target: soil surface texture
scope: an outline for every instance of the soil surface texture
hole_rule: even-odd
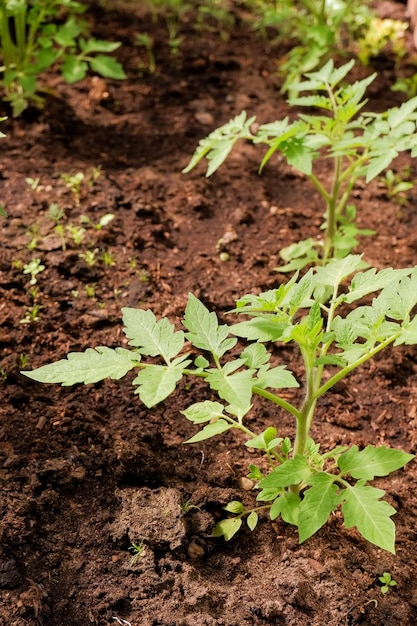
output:
[[[107,8],[93,7],[88,14],[95,37],[123,42],[117,54],[129,77],[121,82],[91,76],[69,87],[52,71],[41,79],[49,94],[42,112],[31,108],[18,119],[8,118],[2,125],[0,172],[1,202],[9,216],[1,219],[0,297],[0,626],[262,626],[270,624],[281,626],[410,626],[417,623],[417,462],[387,478],[374,481],[397,511],[396,556],[368,543],[336,513],[314,537],[299,546],[295,527],[263,517],[254,533],[244,528],[229,542],[210,536],[213,526],[224,514],[223,507],[232,500],[254,503],[256,493],[247,489],[248,466],[257,460],[234,431],[207,442],[183,445],[197,430],[179,411],[211,395],[200,383],[183,384],[165,403],[148,410],[133,393],[132,377],[85,386],[65,387],[36,384],[19,373],[92,346],[127,346],[120,319],[122,306],[149,308],[180,326],[189,291],[222,317],[242,294],[274,288],[289,277],[276,271],[282,247],[317,234],[324,208],[308,180],[275,156],[261,176],[257,172],[263,150],[241,142],[217,173],[207,180],[203,164],[187,175],[181,174],[201,138],[245,109],[262,124],[293,114],[281,93],[276,61],[287,51],[256,35],[236,11],[228,39],[215,29],[196,32],[191,20],[182,25],[183,40],[177,55],[170,52],[163,20],[153,21],[137,4],[107,3]],[[389,445],[414,454],[417,450],[417,350],[412,346],[387,351],[329,391],[320,403],[312,435],[326,450],[338,445]],[[377,231],[374,237],[362,238],[359,249],[371,266],[399,268],[417,264],[417,189],[409,191],[402,205],[388,198],[381,180],[354,188],[360,227]],[[368,109],[382,111],[405,100],[391,89],[397,70],[387,55],[366,68],[356,66],[356,77],[379,72],[368,91]],[[292,422],[259,400],[254,406],[250,424],[256,431],[277,424],[281,435],[294,435]],[[148,62],[144,49],[135,45],[136,33],[149,32],[155,40],[156,72],[139,71]],[[289,344],[277,354],[297,376],[303,376],[296,353]],[[406,154],[393,164],[397,172],[410,168],[411,178],[417,179],[416,163]],[[378,578],[389,571],[398,586],[383,596]],[[383,4],[386,13],[405,20],[405,4]],[[44,267],[32,280],[25,267],[37,258]],[[70,190],[67,177],[79,173],[85,176]],[[135,559],[129,549],[133,541],[144,549]]]

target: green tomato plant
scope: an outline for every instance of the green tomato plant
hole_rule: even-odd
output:
[[[391,518],[396,510],[382,498],[385,492],[369,484],[375,477],[384,476],[402,467],[414,457],[410,454],[384,446],[340,446],[324,453],[312,439],[311,431],[317,412],[317,403],[335,384],[390,345],[417,344],[417,316],[412,314],[417,302],[417,268],[360,271],[361,255],[349,255],[342,259],[333,259],[325,266],[316,266],[300,277],[296,274],[285,284],[259,295],[247,294],[238,301],[234,313],[245,316],[244,320],[233,324],[219,324],[218,317],[193,295],[189,295],[183,322],[185,330],[176,330],[167,318],[157,320],[152,310],[123,308],[124,329],[130,348],[100,346],[81,353],[70,353],[66,358],[23,374],[36,381],[66,385],[95,383],[106,378],[120,379],[131,370],[138,370],[133,382],[141,401],[150,408],[165,400],[184,377],[203,379],[209,388],[209,397],[186,408],[182,414],[200,429],[187,443],[198,443],[231,430],[239,431],[246,447],[256,450],[260,460],[251,466],[249,475],[256,483],[258,504],[248,509],[241,502],[233,501],[225,509],[234,515],[217,523],[212,534],[230,539],[246,521],[251,530],[257,525],[259,512],[266,509],[273,520],[279,517],[298,528],[300,543],[320,530],[334,511],[341,510],[346,528],[355,527],[366,540],[393,553],[395,549],[395,526]],[[297,376],[273,355],[276,344],[297,346],[303,383],[300,388]],[[252,430],[250,417],[257,397],[265,398],[271,406],[271,425],[261,432]],[[280,417],[284,412],[293,418],[295,435],[280,432]],[[295,400],[287,400],[290,392]]]
[[[372,230],[359,229],[356,225],[356,208],[351,201],[352,192],[356,183],[363,178],[368,183],[386,169],[400,152],[411,151],[412,156],[417,156],[417,97],[383,113],[364,112],[358,115],[366,103],[364,96],[367,87],[374,79],[376,74],[343,86],[342,81],[353,67],[354,60],[338,68],[334,68],[333,60],[316,72],[306,74],[307,79],[294,86],[295,91],[308,93],[289,100],[290,106],[299,107],[318,108],[319,113],[299,113],[295,121],[290,121],[289,117],[259,126],[256,131],[252,130],[256,117],[249,117],[243,112],[225,125],[213,131],[208,137],[201,140],[190,162],[183,172],[189,172],[204,158],[208,160],[207,176],[212,175],[226,159],[237,141],[244,140],[267,146],[267,151],[261,160],[260,172],[276,152],[281,153],[287,163],[308,177],[323,201],[324,219],[322,226],[324,237],[319,240],[311,238],[291,245],[280,252],[281,256],[287,263],[279,271],[291,271],[300,269],[311,263],[326,263],[333,257],[343,257],[350,253],[358,243],[357,236],[374,234]],[[332,181],[328,184],[329,174],[316,167],[322,159],[332,160]]]
[[[245,5],[255,18],[254,28],[269,36],[276,29],[278,43],[289,46],[289,52],[278,59],[278,74],[283,80],[281,92],[293,96],[293,85],[298,83],[304,73],[315,70],[332,56],[340,54],[340,50],[355,50],[358,41],[365,36],[371,26],[374,15],[370,3],[358,0],[280,0],[273,2],[266,0],[246,0]]]
[[[10,102],[14,116],[20,115],[28,106],[30,102],[41,106],[44,100],[39,93],[38,77],[58,61],[64,80],[69,84],[83,79],[89,69],[107,78],[120,79],[126,78],[123,68],[110,54],[122,44],[118,42],[101,41],[86,35],[86,23],[78,17],[88,8],[84,4],[75,0],[0,0],[0,31],[1,83],[5,92],[4,100]],[[67,16],[64,21],[61,20],[63,13]]]

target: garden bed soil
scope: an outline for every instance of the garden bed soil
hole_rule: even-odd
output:
[[[351,625],[402,626],[417,624],[417,465],[415,461],[389,478],[375,481],[396,509],[396,556],[367,543],[336,514],[314,537],[299,546],[295,527],[263,518],[255,531],[241,530],[230,543],[210,535],[230,499],[254,500],[243,479],[257,456],[244,447],[240,434],[230,433],[207,442],[186,446],[182,443],[197,430],[179,412],[193,402],[210,397],[200,384],[183,385],[162,405],[147,410],[134,394],[130,378],[71,388],[33,383],[19,373],[89,347],[126,345],[121,322],[121,306],[149,308],[179,325],[189,291],[222,317],[240,295],[274,287],[287,278],[276,271],[281,247],[316,234],[324,210],[308,182],[276,156],[261,176],[257,172],[261,151],[242,142],[215,176],[205,180],[203,165],[188,175],[181,174],[200,139],[244,109],[266,123],[289,113],[276,73],[277,59],[284,52],[256,36],[238,17],[227,41],[214,32],[193,33],[191,23],[183,27],[184,40],[178,55],[170,55],[164,25],[123,4],[107,11],[96,7],[91,16],[94,35],[124,42],[117,55],[129,75],[125,82],[92,77],[69,87],[51,72],[42,85],[55,93],[47,97],[44,111],[29,110],[19,119],[8,119],[2,126],[8,137],[1,140],[1,203],[10,215],[1,221],[0,300],[0,364],[2,400],[0,412],[0,626],[128,625],[135,626]],[[382,444],[417,452],[417,366],[414,346],[388,350],[328,392],[319,405],[312,436],[327,449],[339,444]],[[388,200],[380,182],[354,188],[360,226],[378,231],[360,243],[367,261],[379,268],[417,264],[417,192],[412,190],[404,207]],[[369,89],[369,108],[381,111],[402,101],[402,96],[388,90],[396,75],[390,59],[378,59],[373,67],[356,70],[361,76],[376,68],[379,76]],[[274,424],[283,436],[293,434],[293,423],[258,401],[250,421],[255,430]],[[87,216],[83,241],[62,240],[47,210],[53,202],[66,211],[60,223],[78,230],[80,216]],[[157,70],[154,75],[138,72],[138,63],[145,63],[144,51],[133,44],[137,32],[149,32],[154,36]],[[38,257],[44,266],[33,290],[22,267]],[[297,356],[289,345],[276,353],[303,380]],[[61,174],[85,173],[79,193],[70,192]],[[377,578],[388,570],[398,585],[384,596]],[[406,156],[394,164],[398,170],[409,165],[413,179],[417,168]],[[145,547],[136,560],[128,550],[133,541]],[[111,223],[96,229],[102,215],[115,214]],[[405,6],[393,4],[386,6],[404,18]],[[94,182],[96,167],[103,168]]]

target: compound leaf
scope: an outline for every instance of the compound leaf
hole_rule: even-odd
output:
[[[252,373],[250,370],[246,370],[227,375],[221,370],[210,370],[206,379],[211,388],[218,392],[218,396],[230,404],[246,411],[250,405],[252,394],[252,388],[253,384]]]
[[[187,443],[194,443],[208,439],[215,436],[223,433],[232,428],[234,428],[232,424],[223,419],[219,419],[204,427],[203,429],[191,438],[184,442]]]
[[[226,339],[229,333],[229,327],[226,325],[219,325],[217,315],[213,312],[211,312],[190,292],[183,322],[183,324],[189,331],[186,335],[187,339],[196,347],[210,352],[217,357],[221,357],[224,353],[235,345],[237,340],[233,338]]]
[[[340,470],[345,474],[349,474],[354,478],[358,479],[371,480],[376,476],[386,476],[392,472],[402,467],[415,457],[399,450],[383,446],[377,447],[369,445],[361,451],[355,445],[339,457],[337,462]]]
[[[183,373],[183,369],[189,362],[186,361],[176,366],[167,367],[159,365],[151,365],[141,370],[136,378],[134,379],[133,384],[139,386],[137,392],[142,402],[149,408],[154,406],[165,399],[175,390],[177,382],[182,378]]]
[[[300,544],[310,537],[326,523],[332,511],[336,508],[338,503],[337,492],[337,487],[334,483],[334,477],[324,472],[320,472],[312,477],[309,482],[310,488],[304,492],[304,496],[300,504],[298,520],[299,538]]]
[[[304,455],[297,455],[293,458],[287,460],[274,470],[259,483],[259,487],[262,489],[282,489],[291,485],[298,484],[307,479],[311,474],[311,470]]]
[[[140,358],[140,354],[121,348],[113,349],[101,346],[94,349],[88,348],[84,353],[69,353],[66,358],[39,368],[31,372],[21,372],[26,376],[36,381],[46,383],[59,383],[63,386],[68,386],[79,383],[95,383],[106,378],[119,379],[136,366]]]
[[[391,518],[396,511],[391,505],[379,499],[386,493],[382,490],[360,484],[353,486],[343,490],[340,499],[344,501],[342,505],[342,512],[344,516],[345,527],[349,528],[356,527],[362,536],[373,544],[394,554],[395,552],[395,525]]]
[[[224,416],[223,412],[224,408],[221,403],[209,401],[201,401],[193,404],[185,410],[181,412],[187,419],[197,424],[217,419]]]
[[[123,319],[125,326],[124,332],[130,340],[128,344],[138,347],[140,353],[150,356],[162,356],[167,363],[180,352],[184,344],[184,335],[183,331],[175,331],[175,328],[166,317],[158,321],[152,311],[132,308],[122,308]]]

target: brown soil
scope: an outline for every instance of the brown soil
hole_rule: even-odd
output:
[[[161,406],[149,411],[139,403],[129,380],[68,388],[35,384],[18,373],[93,345],[122,346],[121,306],[142,306],[179,323],[190,290],[219,314],[231,308],[240,294],[276,286],[284,277],[275,271],[282,246],[316,234],[323,209],[307,182],[276,158],[260,177],[257,173],[260,151],[243,143],[214,177],[205,180],[202,166],[188,176],[181,174],[200,138],[244,109],[262,121],[274,121],[288,112],[275,71],[280,49],[272,49],[238,20],[228,41],[208,32],[197,35],[185,24],[183,46],[176,57],[169,54],[164,27],[132,9],[93,12],[95,36],[124,41],[118,55],[130,77],[121,83],[90,77],[76,86],[65,86],[52,74],[45,78],[45,86],[56,90],[41,113],[30,109],[19,120],[7,119],[1,147],[2,203],[10,215],[1,224],[0,323],[2,403],[0,409],[0,625],[80,626],[85,624],[146,626],[341,625],[403,626],[417,624],[416,462],[391,477],[376,481],[396,508],[397,550],[395,557],[367,543],[336,515],[312,539],[299,546],[294,527],[263,519],[255,532],[241,531],[229,544],[210,536],[214,524],[231,498],[251,502],[252,494],[241,487],[253,457],[234,433],[189,447],[181,443],[196,431],[178,411],[208,394],[197,384],[182,388]],[[385,444],[415,453],[417,445],[415,348],[401,348],[387,352],[330,391],[320,405],[313,435],[326,448],[339,444]],[[388,201],[379,183],[355,190],[361,227],[377,229],[377,235],[361,243],[368,262],[378,267],[416,265],[417,194],[414,190],[404,208]],[[382,111],[402,99],[388,90],[396,75],[389,59],[374,63],[380,74],[370,90],[370,107]],[[78,225],[81,214],[91,219],[80,245],[67,237],[65,249],[47,212],[51,202],[65,208],[64,224]],[[137,74],[144,52],[133,44],[136,32],[153,32],[158,70],[155,75]],[[292,425],[259,402],[254,409],[254,428],[280,421],[281,434],[292,434]],[[79,198],[69,191],[60,174],[83,172],[88,180],[99,164],[103,169],[95,184],[82,183]],[[37,294],[30,293],[29,279],[21,267],[37,257],[47,268],[37,278]],[[377,578],[388,570],[399,585],[383,597]],[[132,563],[128,547],[145,539],[142,555]],[[116,218],[100,230],[90,226],[109,212]],[[37,322],[23,323],[34,303],[41,306]],[[404,156],[395,167],[410,166],[415,177],[415,164]],[[97,248],[92,266],[80,254]],[[290,347],[281,354],[298,371]],[[25,182],[28,177],[40,180],[35,190]],[[183,512],[184,501],[199,507]],[[229,253],[230,261],[220,261],[220,251]],[[405,7],[393,5],[402,18]]]

